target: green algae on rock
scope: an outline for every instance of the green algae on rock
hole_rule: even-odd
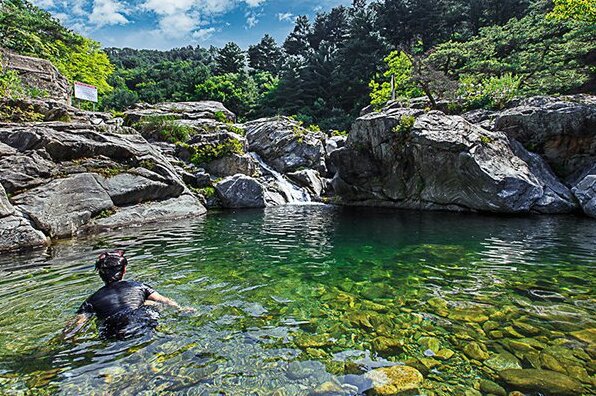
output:
[[[583,393],[582,384],[566,375],[556,372],[548,370],[530,369],[508,369],[499,372],[500,378],[509,385],[522,390],[531,391],[538,391],[550,396],[576,396]]]

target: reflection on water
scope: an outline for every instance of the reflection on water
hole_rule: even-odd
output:
[[[253,395],[305,395],[329,380],[346,394],[362,392],[368,384],[357,383],[365,370],[405,362],[425,374],[422,394],[462,394],[482,378],[498,381],[496,357],[508,356],[512,365],[552,369],[556,362],[566,374],[583,383],[586,394],[593,394],[590,385],[596,346],[576,332],[596,327],[594,294],[596,224],[592,220],[570,217],[505,218],[457,214],[333,208],[321,206],[291,206],[262,210],[212,213],[203,219],[137,229],[58,243],[47,251],[0,257],[0,390],[10,394],[33,389],[40,394],[124,394],[159,393]],[[163,310],[157,334],[110,343],[99,339],[93,324],[76,341],[60,342],[58,337],[64,324],[81,302],[102,284],[93,272],[94,260],[103,249],[125,248],[130,261],[129,276],[153,285],[158,291],[198,310],[193,315]],[[477,342],[486,356],[479,360],[463,350],[470,342]]]

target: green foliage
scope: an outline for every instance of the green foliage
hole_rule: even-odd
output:
[[[409,56],[402,51],[392,51],[384,60],[387,66],[387,69],[382,76],[370,81],[371,94],[370,92],[371,104],[376,108],[382,108],[391,98],[391,78],[393,75],[396,95],[399,99],[406,99],[424,95],[424,93],[415,83],[412,79],[413,65]]]
[[[25,96],[26,90],[23,85],[21,80],[17,72],[13,70],[5,70],[0,67],[0,97],[5,98],[17,98]]]
[[[429,57],[429,61],[438,69],[457,79],[463,76],[472,77],[477,81],[487,80],[492,77],[501,77],[509,73],[520,80],[519,93],[523,95],[567,93],[581,88],[582,84],[587,84],[594,75],[589,64],[589,55],[596,50],[596,41],[592,39],[596,33],[596,25],[589,25],[570,22],[557,21],[545,18],[543,13],[536,11],[521,19],[512,19],[503,26],[492,26],[481,29],[479,35],[464,43],[451,41],[438,46]]]
[[[262,39],[260,43],[249,47],[248,51],[249,65],[252,69],[259,71],[264,71],[269,73],[272,75],[277,75],[281,66],[282,58],[283,54],[281,49],[270,35],[266,34]]]
[[[481,144],[486,145],[487,145],[493,142],[493,141],[494,140],[489,137],[481,134],[480,139]]]
[[[331,136],[348,136],[348,132],[344,130],[331,130]]]
[[[402,115],[400,118],[398,123],[393,127],[392,131],[397,134],[402,134],[409,133],[412,129],[415,123],[416,119],[414,116],[408,115]]]
[[[257,88],[252,78],[243,74],[233,73],[229,73],[211,77],[203,83],[196,86],[195,93],[197,100],[213,100],[222,102],[228,109],[237,114],[247,114],[250,109],[254,106],[257,96]]]
[[[230,73],[237,74],[242,73],[244,70],[246,59],[244,53],[236,43],[229,42],[219,51],[216,60],[217,65],[216,70],[218,74],[226,74]]]
[[[554,8],[551,13],[548,14],[548,17],[560,20],[569,20],[569,19],[592,24],[596,23],[596,2],[593,0],[554,0]]]
[[[223,111],[218,111],[214,113],[215,120],[219,122],[226,123],[228,122],[228,119],[226,115]]]
[[[178,145],[188,150],[190,154],[190,162],[198,166],[202,166],[211,162],[217,159],[219,159],[231,154],[244,154],[243,144],[239,140],[233,139],[229,139],[217,144],[208,144],[200,146],[181,144]]]
[[[306,128],[309,132],[314,133],[321,132],[321,127],[315,124],[311,124]]]
[[[37,112],[32,104],[16,100],[7,99],[0,101],[0,121],[20,123],[23,122],[39,122],[44,120],[45,116],[42,114]]]
[[[93,167],[87,168],[88,172],[98,173],[106,178],[110,178],[118,175],[124,172],[129,168],[125,167],[117,167],[116,166],[112,167],[104,168],[106,167],[99,168]]]
[[[79,35],[63,27],[58,20],[52,17],[49,13],[38,8],[25,0],[4,0],[0,5],[0,41],[4,47],[19,53],[39,57],[50,61],[71,81],[77,80],[97,86],[100,94],[109,92],[111,88],[107,81],[108,77],[113,71],[113,67],[107,56],[100,48],[99,43]]]
[[[216,191],[214,187],[208,186],[206,187],[204,187],[197,190],[199,194],[200,194],[206,198],[208,199],[212,198],[216,196]]]
[[[459,96],[464,102],[464,108],[468,110],[480,108],[493,109],[502,109],[513,99],[519,95],[519,90],[521,78],[513,76],[511,73],[507,73],[500,77],[491,77],[478,81],[474,77],[468,76],[461,77],[460,85]]]
[[[153,116],[144,116],[139,122],[134,125],[134,128],[140,131],[144,134],[148,134],[152,136],[171,143],[186,142],[194,132],[193,128],[189,126],[180,124],[174,116],[165,116],[155,115]]]
[[[98,219],[102,219],[107,218],[115,214],[116,213],[115,210],[111,209],[104,209],[94,218]]]
[[[139,101],[139,97],[137,93],[131,90],[126,87],[118,87],[110,93],[102,98],[101,107],[105,109],[109,109],[122,112],[121,111],[133,105]]]

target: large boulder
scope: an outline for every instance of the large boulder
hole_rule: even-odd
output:
[[[111,177],[98,176],[98,180],[108,194],[115,205],[121,206],[156,200],[162,200],[171,197],[177,197],[184,191],[184,187],[179,183],[172,184],[168,183],[168,180],[153,172],[141,167],[129,170]]]
[[[82,232],[90,233],[94,233],[126,227],[142,225],[143,224],[167,221],[198,216],[203,215],[206,211],[205,207],[201,204],[197,198],[188,194],[162,201],[147,202],[140,204],[116,209],[116,212],[107,217],[97,218],[93,220],[82,228]]]
[[[246,154],[240,154],[232,153],[220,158],[216,159],[206,164],[206,170],[210,173],[216,176],[223,177],[239,174],[243,174],[249,176],[255,176],[260,173],[258,165],[250,155]]]
[[[332,153],[332,159],[338,171],[333,183],[336,193],[348,204],[392,206],[403,208],[465,210],[472,210],[505,213],[567,213],[576,209],[577,204],[567,188],[559,182],[537,156],[532,156],[521,147],[514,148],[504,133],[485,130],[468,122],[460,116],[449,116],[437,111],[427,112],[411,109],[388,109],[378,113],[372,113],[359,118],[354,124],[345,147]]]
[[[106,191],[98,182],[93,174],[83,173],[52,181],[45,185],[40,186],[13,197],[13,203],[29,216],[38,228],[53,238],[69,237],[75,235],[78,229],[89,221],[92,217],[112,208],[114,204]]]
[[[505,132],[510,137],[520,141],[527,149],[540,155],[545,159],[558,175],[565,178],[575,175],[587,166],[596,162],[596,97],[583,95],[558,97],[536,97],[522,100],[513,107],[496,114],[493,129]]]
[[[31,224],[31,222],[19,213],[14,213],[16,214],[0,218],[0,252],[33,248],[37,247],[48,246],[50,242],[49,238]]]
[[[578,200],[581,207],[586,215],[596,218],[596,163],[586,169],[582,173],[572,185],[572,189],[571,190]]]
[[[265,187],[254,178],[240,174],[223,179],[214,185],[220,199],[224,207],[229,208],[262,208],[267,206],[266,193]]]
[[[286,117],[276,117],[256,120],[244,124],[249,150],[256,153],[276,170],[282,173],[290,172],[305,168],[313,169],[322,173],[326,173],[324,135],[320,132],[316,132],[305,129],[298,122]]]
[[[584,393],[582,385],[576,380],[564,374],[555,371],[535,369],[509,369],[498,372],[501,380],[515,389],[531,392],[537,392],[549,396],[572,396],[579,395]]]

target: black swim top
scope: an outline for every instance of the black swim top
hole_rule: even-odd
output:
[[[105,319],[117,313],[125,311],[133,310],[141,308],[148,297],[156,291],[146,284],[132,281],[118,281],[105,286],[100,289],[87,299],[80,307],[76,314],[85,314],[90,315],[95,313],[100,320]]]

